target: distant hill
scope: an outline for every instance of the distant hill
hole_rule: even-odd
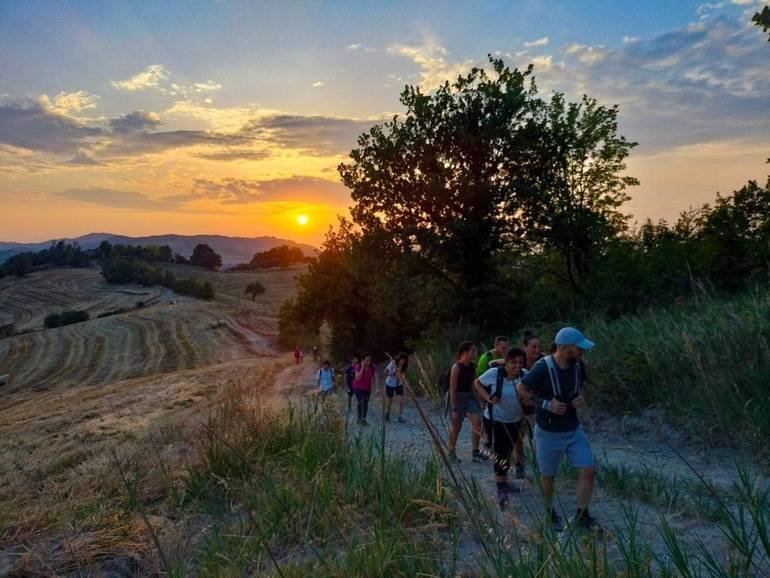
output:
[[[149,245],[169,245],[173,251],[187,257],[191,255],[195,246],[202,243],[210,246],[223,257],[223,267],[229,267],[236,264],[250,261],[255,253],[268,250],[276,246],[285,245],[300,247],[306,256],[315,256],[318,252],[316,248],[306,244],[302,244],[289,240],[268,236],[250,238],[244,237],[233,237],[218,235],[181,235],[171,234],[140,237],[133,237],[103,233],[93,233],[74,238],[53,239],[35,243],[0,242],[0,263],[14,255],[22,252],[37,251],[48,248],[51,244],[62,240],[66,242],[78,242],[82,249],[94,249],[104,240],[112,244]]]

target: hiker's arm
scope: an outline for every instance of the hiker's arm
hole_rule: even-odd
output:
[[[474,388],[476,392],[477,397],[483,401],[494,405],[500,400],[496,397],[492,397],[487,391],[485,386],[481,382],[478,378],[474,382]]]
[[[363,363],[362,363],[358,365],[359,369],[357,371],[354,367],[354,371],[355,377],[353,378],[357,381],[360,381],[363,375],[365,369]]]
[[[449,391],[450,403],[450,410],[453,416],[456,412],[457,394],[457,390],[459,373],[459,369],[455,363],[451,368],[450,377]]]

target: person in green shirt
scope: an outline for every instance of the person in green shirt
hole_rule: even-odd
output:
[[[509,347],[509,341],[507,337],[502,335],[495,336],[493,344],[493,349],[487,351],[480,356],[477,362],[476,369],[476,376],[477,378],[484,374],[490,367],[490,365],[495,366],[494,361],[503,359],[505,354]],[[492,450],[492,422],[489,418],[488,408],[482,413],[483,420],[484,446],[487,452],[491,454]]]

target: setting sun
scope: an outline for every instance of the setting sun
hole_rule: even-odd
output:
[[[309,219],[307,215],[298,215],[297,217],[297,221],[299,225],[307,225],[309,221]]]

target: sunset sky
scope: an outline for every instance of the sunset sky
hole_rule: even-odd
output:
[[[77,2],[0,1],[0,241],[35,241],[101,231],[132,235],[167,233],[251,236],[274,235],[319,245],[325,231],[350,204],[350,197],[337,178],[336,166],[347,157],[357,135],[379,120],[403,111],[397,97],[406,82],[430,88],[497,53],[513,66],[532,64],[542,93],[560,90],[577,99],[584,92],[621,109],[621,134],[640,143],[629,162],[629,173],[642,181],[627,208],[638,220],[650,217],[674,218],[682,210],[738,188],[749,179],[766,179],[770,152],[770,44],[749,18],[763,3],[752,0],[611,2],[580,0],[514,0],[494,2],[267,2],[226,0]]]

